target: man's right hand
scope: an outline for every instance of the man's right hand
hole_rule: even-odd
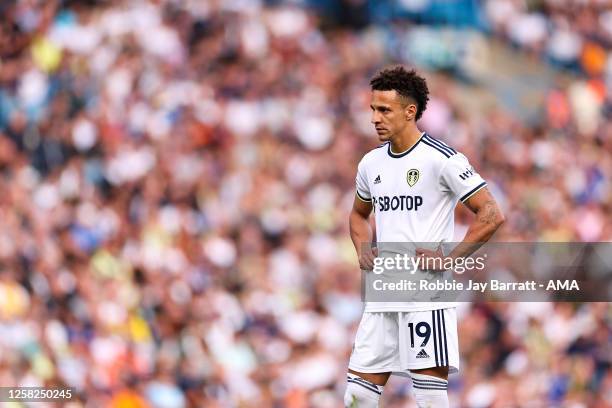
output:
[[[359,264],[361,269],[363,270],[372,271],[374,264],[374,258],[378,257],[378,252],[377,248],[367,249],[362,251],[359,255]]]

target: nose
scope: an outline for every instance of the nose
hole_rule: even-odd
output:
[[[380,123],[380,114],[376,111],[374,111],[372,112],[371,123],[375,125],[379,123]]]

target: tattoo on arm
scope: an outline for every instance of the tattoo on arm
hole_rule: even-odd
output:
[[[478,213],[478,221],[487,224],[494,224],[498,216],[497,211],[497,206],[494,200],[490,199],[485,202]]]
[[[465,203],[472,212],[475,213],[478,222],[488,225],[493,225],[497,223],[501,216],[501,212],[495,200],[489,191],[486,188],[481,191],[481,197],[479,197],[475,200],[470,199]]]

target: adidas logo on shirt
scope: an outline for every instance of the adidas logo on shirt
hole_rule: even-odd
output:
[[[375,178],[374,183],[375,184],[379,184],[381,181],[380,175],[379,175]]]
[[[416,355],[416,358],[429,358],[430,356],[426,353],[424,349],[420,349],[422,350]]]

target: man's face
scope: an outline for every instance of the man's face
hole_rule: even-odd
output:
[[[373,90],[371,102],[372,116],[371,123],[374,125],[380,141],[383,142],[391,140],[394,136],[400,133],[409,123],[410,119],[414,118],[416,111],[416,106],[413,104],[406,104],[406,100],[402,105],[402,99],[396,90],[384,91]]]

